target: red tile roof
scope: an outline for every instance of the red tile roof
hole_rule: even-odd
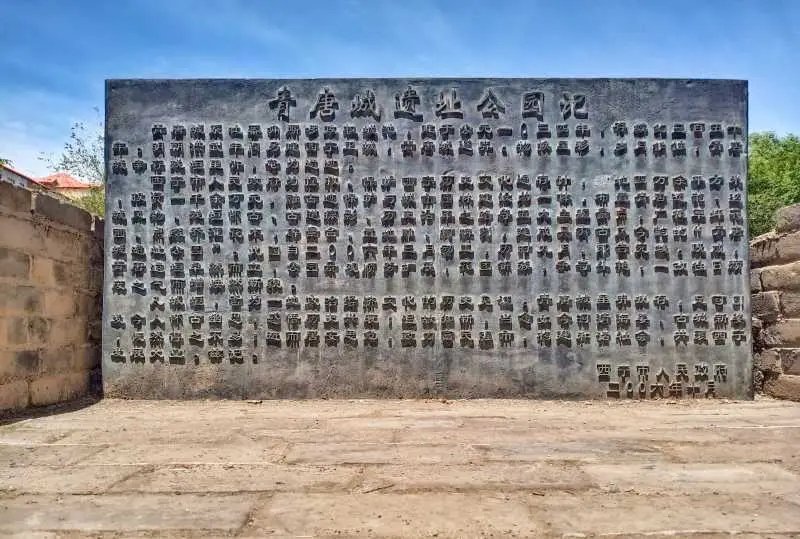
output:
[[[34,179],[33,181],[51,189],[69,189],[84,190],[93,189],[92,185],[83,182],[64,172],[59,172],[42,178]]]

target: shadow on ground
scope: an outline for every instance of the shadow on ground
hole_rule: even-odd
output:
[[[60,403],[46,406],[33,407],[17,410],[10,410],[0,411],[0,427],[12,424],[20,421],[73,412],[96,404],[102,400],[102,395],[91,395],[64,403]]]

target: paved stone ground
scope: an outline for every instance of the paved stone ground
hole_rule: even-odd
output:
[[[800,537],[800,404],[767,400],[752,402],[713,401],[636,403],[509,401],[377,401],[171,402],[106,400],[79,408],[5,422],[0,428],[0,535],[24,537],[285,537],[308,536],[357,537],[519,537],[605,535],[629,537],[677,536],[718,537],[740,532],[744,537]]]

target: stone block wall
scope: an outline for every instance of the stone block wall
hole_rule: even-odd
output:
[[[100,386],[103,261],[103,221],[72,205],[42,193],[35,193],[8,183],[0,182],[0,411],[57,403],[85,395]]]
[[[800,204],[783,208],[777,211],[775,231],[754,238],[750,243],[752,305],[754,336],[754,377],[755,389],[774,397],[800,401]]]

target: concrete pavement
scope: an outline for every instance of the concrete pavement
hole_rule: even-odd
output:
[[[105,400],[76,409],[6,422],[0,427],[0,535],[23,537],[406,537],[673,536],[714,537],[738,533],[754,537],[800,537],[800,404],[768,400],[752,402],[698,401],[628,403],[497,400],[473,401],[336,401],[194,402]]]

